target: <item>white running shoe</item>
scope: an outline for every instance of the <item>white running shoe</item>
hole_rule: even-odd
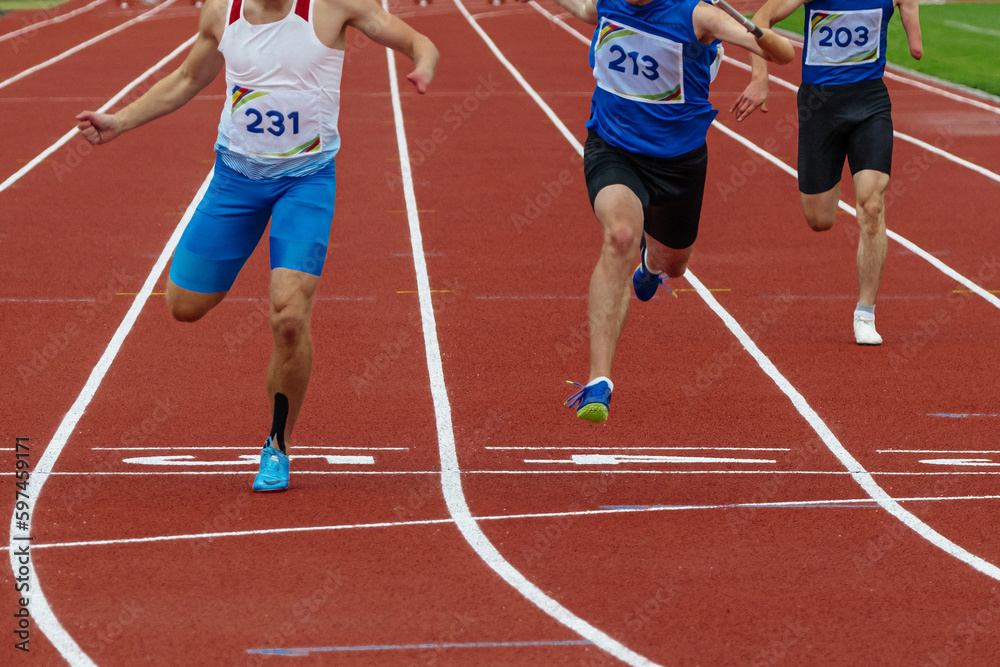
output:
[[[882,338],[876,330],[874,321],[855,317],[854,322],[854,332],[857,345],[880,345],[882,342]]]

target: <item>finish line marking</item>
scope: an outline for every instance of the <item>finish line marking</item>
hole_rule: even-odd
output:
[[[401,650],[437,650],[453,648],[491,648],[524,647],[577,646],[592,646],[593,642],[586,640],[555,640],[551,641],[484,642],[462,643],[414,644],[388,645],[350,646],[316,647],[310,648],[266,649],[247,649],[246,653],[253,654],[293,656],[304,657],[312,653]]]
[[[236,531],[209,533],[169,535],[137,538],[126,538],[42,544],[33,544],[32,549],[41,549],[132,544],[193,540],[206,540],[223,537],[238,537],[276,535],[304,532],[315,532],[362,529],[392,528],[452,524],[451,518],[359,524],[345,524]],[[871,499],[833,499],[828,500],[725,504],[607,506],[600,509],[559,512],[482,516],[475,517],[476,521],[499,521],[517,519],[539,519],[577,516],[581,517],[646,512],[730,509],[749,507],[799,508],[807,506],[826,507],[838,507],[848,505],[862,507],[877,506]],[[926,497],[896,498],[897,502],[931,502],[973,500],[1000,500],[1000,495],[982,495],[976,496]],[[0,547],[0,551],[9,549],[9,547]]]
[[[535,464],[560,463],[570,463],[578,465],[618,465],[622,463],[765,463],[776,464],[777,460],[704,457],[668,456],[609,454],[573,454],[570,459],[563,460],[559,459],[525,460],[524,463]]]
[[[216,461],[199,461],[192,455],[179,455],[153,456],[124,459],[122,463],[137,465],[144,465],[167,466],[171,465],[184,466],[216,466],[253,465],[260,462],[260,454],[247,454],[240,456],[238,460]],[[291,460],[302,459],[322,459],[332,465],[374,465],[375,461],[374,456],[327,455],[319,454],[294,454],[287,457]]]
[[[700,447],[692,446],[638,447],[569,447],[555,446],[551,447],[539,446],[486,446],[485,450],[496,450],[545,451],[560,450],[583,451],[589,450],[608,451],[791,451],[791,448],[765,448],[743,447]]]

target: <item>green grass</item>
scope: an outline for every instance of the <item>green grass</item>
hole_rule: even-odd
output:
[[[905,34],[897,10],[891,18],[888,33],[887,59],[891,62],[923,73],[988,92],[1000,96],[1000,3],[960,3],[939,5],[921,5],[919,10],[924,52],[922,60],[918,61],[910,57]],[[802,35],[804,10],[801,8],[777,26]]]
[[[0,0],[0,11],[7,12],[17,10],[31,10],[46,9],[60,5],[68,0]]]

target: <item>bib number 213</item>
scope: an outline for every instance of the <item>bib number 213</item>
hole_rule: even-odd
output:
[[[609,69],[626,74],[631,69],[631,74],[637,76],[640,74],[651,81],[657,80],[660,76],[658,71],[659,63],[652,57],[648,55],[641,56],[637,51],[627,52],[620,45],[612,45],[609,50],[611,54],[617,54],[618,57],[608,63]],[[631,59],[631,68],[627,68],[625,65]],[[643,67],[640,70],[640,61]]]

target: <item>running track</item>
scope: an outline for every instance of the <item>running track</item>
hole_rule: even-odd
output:
[[[171,323],[162,300],[164,250],[208,174],[223,87],[220,81],[180,112],[97,151],[75,137],[29,166],[71,128],[73,113],[105,103],[195,34],[196,10],[179,3],[4,87],[0,113],[18,120],[0,152],[4,389],[4,465],[14,470],[14,436],[30,436],[30,478],[32,574],[30,659],[39,664],[331,664],[469,665],[993,664],[1000,649],[1000,542],[996,539],[998,390],[996,380],[1000,229],[991,218],[1000,201],[997,103],[976,98],[975,106],[892,78],[896,130],[979,167],[979,171],[897,138],[888,225],[911,246],[893,240],[878,313],[883,347],[859,349],[851,339],[856,227],[850,213],[827,235],[812,234],[801,220],[793,177],[795,146],[793,92],[774,84],[770,112],[736,124],[725,111],[748,79],[738,65],[725,64],[713,88],[720,123],[775,161],[715,128],[709,134],[711,161],[701,233],[688,280],[677,281],[679,298],[634,305],[619,351],[612,420],[598,427],[577,421],[560,403],[587,371],[585,289],[601,238],[584,194],[579,153],[592,85],[583,42],[533,6],[468,4],[495,52],[451,2],[394,7],[441,48],[442,64],[430,94],[419,98],[403,79],[396,113],[385,50],[351,35],[345,76],[338,209],[314,326],[317,351],[310,395],[297,432],[293,488],[283,495],[250,494],[251,463],[268,423],[262,379],[270,344],[263,315],[267,255],[256,253],[227,300],[200,324]],[[105,4],[1,44],[1,82],[148,11]],[[14,574],[2,580],[4,616],[15,630]],[[14,517],[14,478],[8,473],[1,506]],[[24,26],[16,14],[0,19],[0,36]],[[405,169],[395,131],[401,126],[408,149]],[[9,640],[0,656],[24,662]],[[772,72],[795,84],[793,65]]]

